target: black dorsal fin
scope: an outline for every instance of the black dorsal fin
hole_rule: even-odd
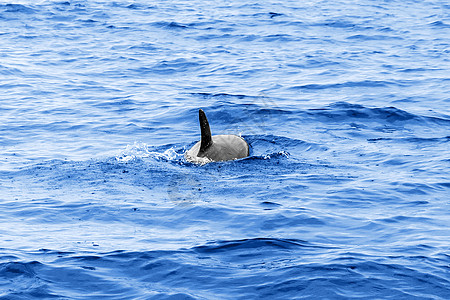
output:
[[[199,153],[206,151],[212,144],[212,140],[210,127],[206,116],[203,110],[199,108],[199,120],[201,132],[201,144],[200,148]]]

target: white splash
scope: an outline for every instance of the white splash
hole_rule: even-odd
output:
[[[153,158],[157,160],[163,159],[164,160],[172,160],[176,159],[178,155],[173,147],[168,149],[161,153],[161,152],[149,151],[149,145],[145,143],[141,142],[134,142],[134,145],[127,145],[126,149],[122,151],[121,155],[116,156],[116,160],[120,162],[126,163],[135,159],[148,158]]]

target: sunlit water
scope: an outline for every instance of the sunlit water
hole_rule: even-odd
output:
[[[443,1],[96,1],[0,1],[0,299],[450,299],[450,5]],[[199,140],[198,108],[205,109],[213,134],[241,134],[251,146],[251,156],[245,159],[201,166],[185,162],[184,153]]]

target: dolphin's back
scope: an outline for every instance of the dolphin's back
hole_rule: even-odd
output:
[[[207,152],[206,155],[208,158],[214,161],[232,160],[247,157],[249,154],[249,147],[245,140],[239,136],[233,135],[217,135],[212,137],[213,141],[212,145]]]

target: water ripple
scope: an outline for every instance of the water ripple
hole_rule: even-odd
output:
[[[3,299],[193,299],[400,298],[449,299],[448,252],[450,105],[448,99],[448,6],[438,2],[252,2],[158,1],[146,4],[129,1],[75,1],[3,1],[0,5],[0,113],[0,207],[1,219],[0,277]],[[200,139],[198,108],[207,112],[213,134],[235,134],[244,137],[252,149],[249,157],[235,161],[196,165],[185,161],[184,152]]]

